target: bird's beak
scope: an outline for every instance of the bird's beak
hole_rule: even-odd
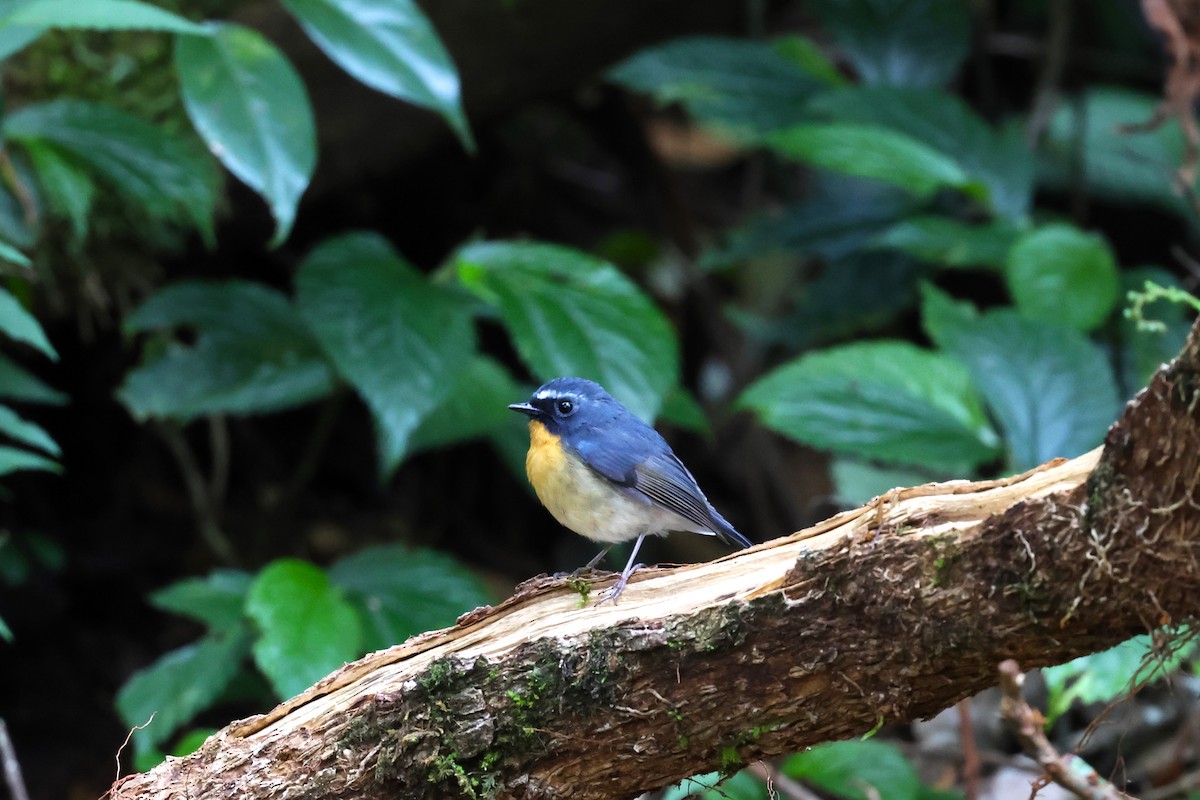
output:
[[[523,413],[531,417],[539,413],[539,410],[534,406],[528,403],[515,403],[508,406],[509,409]]]

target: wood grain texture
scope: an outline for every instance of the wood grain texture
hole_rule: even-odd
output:
[[[214,735],[198,752],[115,784],[112,795],[123,800],[213,797],[397,798],[402,797],[620,798],[714,768],[727,768],[820,742],[862,734],[880,723],[924,718],[992,684],[1000,661],[1015,657],[1026,668],[1056,663],[1118,643],[1128,636],[1195,615],[1200,597],[1200,340],[1195,329],[1184,350],[1126,409],[1101,448],[1071,461],[1057,461],[1005,480],[932,484],[893,492],[815,526],[711,563],[638,572],[617,606],[593,607],[563,581],[536,578],[499,606],[471,612],[450,629],[429,633],[349,665],[265,715],[234,723]]]

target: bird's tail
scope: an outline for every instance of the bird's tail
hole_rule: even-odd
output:
[[[753,543],[746,537],[740,533],[714,508],[709,503],[708,510],[713,526],[713,531],[720,540],[731,546],[743,549],[751,547]]]

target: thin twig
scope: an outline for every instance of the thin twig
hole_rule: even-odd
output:
[[[231,542],[221,529],[218,511],[210,494],[209,487],[191,449],[179,428],[171,423],[158,423],[154,428],[178,465],[202,538],[216,556],[227,564],[236,564],[238,560]]]
[[[967,800],[976,800],[979,796],[979,791],[981,772],[981,761],[974,733],[969,700],[964,699],[958,702],[956,706],[960,722],[961,744],[963,760],[964,793]]]
[[[1003,696],[1001,706],[1001,719],[1017,739],[1027,755],[1035,760],[1050,779],[1083,800],[1131,800],[1131,796],[1121,792],[1099,775],[1092,766],[1075,754],[1060,755],[1050,743],[1044,733],[1045,719],[1042,714],[1025,703],[1022,696],[1024,676],[1015,660],[1008,659],[1000,664],[998,671]]]
[[[227,418],[223,415],[215,414],[207,417],[211,458],[211,466],[209,484],[209,494],[214,509],[223,509],[228,485],[230,462],[229,434]]]
[[[0,718],[0,758],[2,762],[5,781],[9,789],[9,794],[12,800],[29,800],[29,796],[24,783],[18,759],[4,720]]]
[[[761,761],[754,764],[752,768],[768,785],[779,790],[780,794],[791,800],[820,800],[820,796],[802,784],[783,773],[770,763]]]
[[[1054,0],[1050,5],[1050,18],[1045,52],[1034,95],[1035,99],[1026,127],[1025,140],[1030,149],[1035,149],[1051,120],[1058,105],[1061,84],[1069,50],[1072,15],[1072,0]]]

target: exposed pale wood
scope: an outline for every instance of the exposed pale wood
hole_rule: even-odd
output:
[[[1200,373],[1196,332],[1178,361],[1155,378],[1096,451],[1001,481],[942,483],[895,491],[811,528],[708,564],[640,571],[617,606],[582,605],[580,593],[550,578],[530,581],[503,605],[465,615],[460,624],[354,662],[268,714],[231,724],[188,759],[176,759],[114,787],[119,798],[472,796],[594,798],[627,797],[690,775],[868,731],[879,723],[927,716],[993,683],[999,661],[1012,656],[1028,667],[1054,663],[1116,643],[1136,632],[1194,615],[1200,602],[1200,493]]]

